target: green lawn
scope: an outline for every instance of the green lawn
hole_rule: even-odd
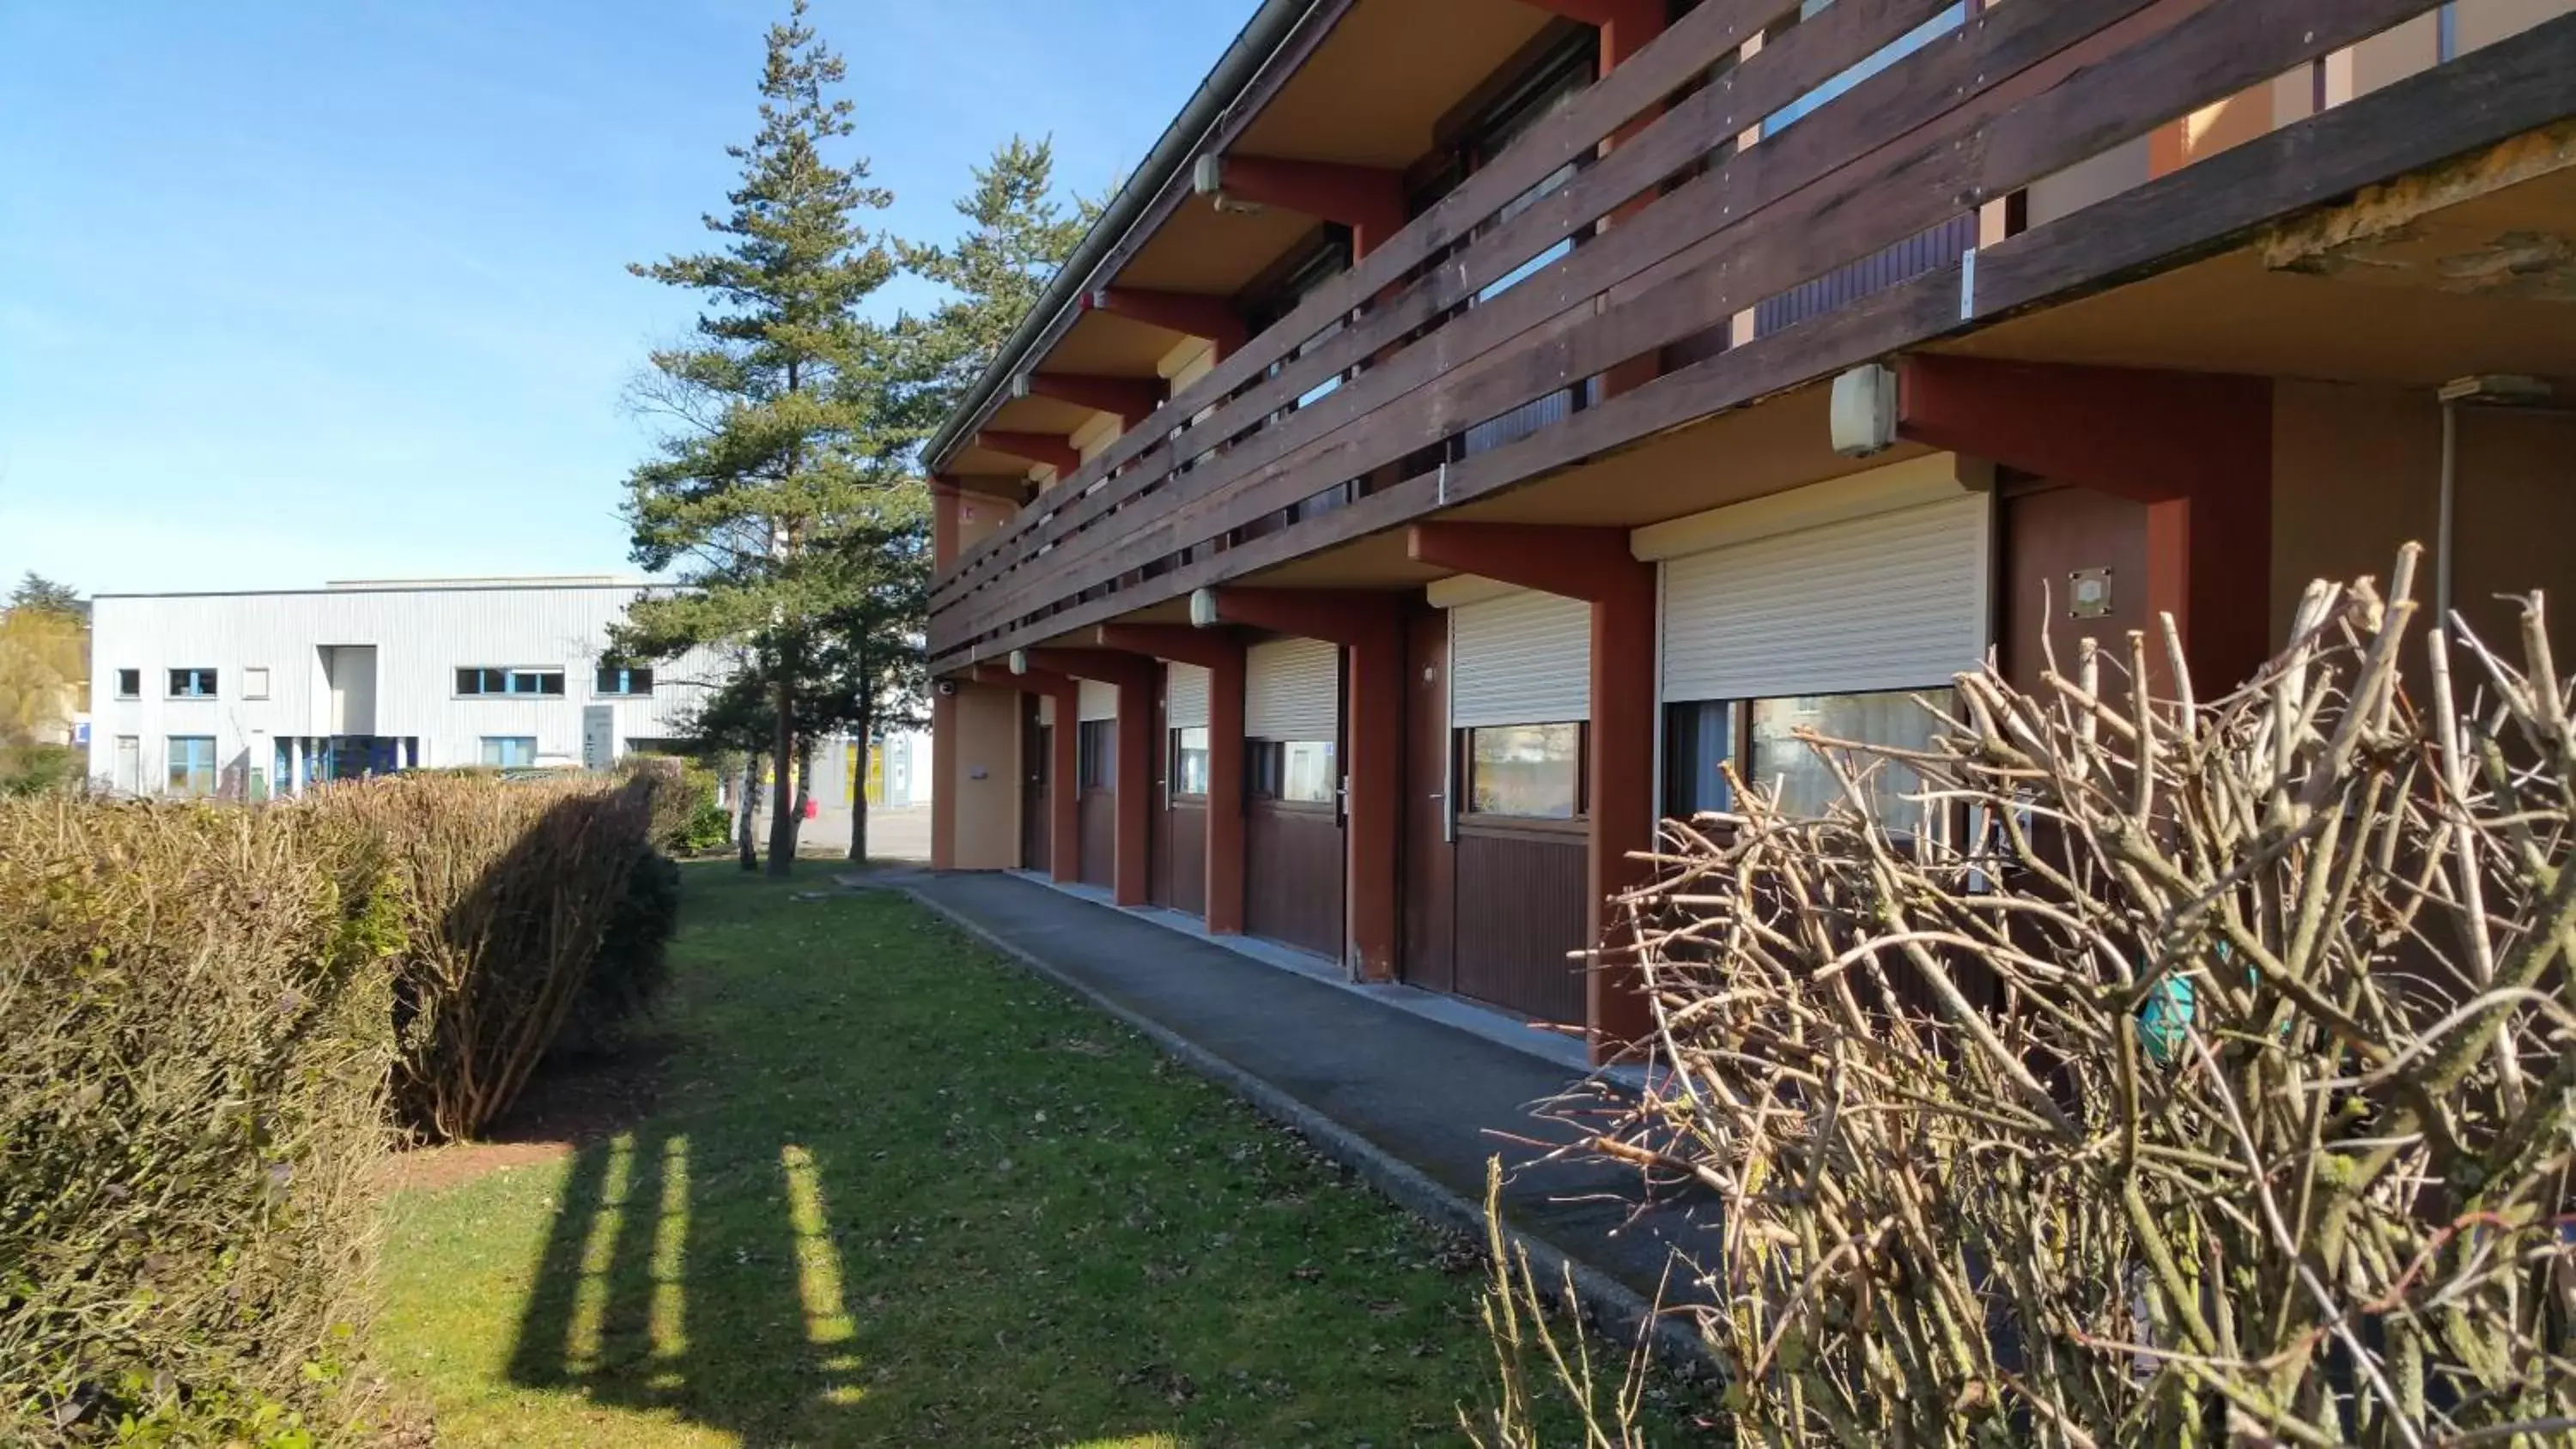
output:
[[[980,949],[898,896],[860,893],[799,902],[826,874],[781,887],[716,864],[692,867],[664,1028],[674,1039],[652,1115],[573,1154],[401,1193],[391,1214],[379,1350],[398,1387],[427,1401],[448,1444],[664,1446],[706,1444],[1380,1445],[1456,1441],[1456,1406],[1479,1400],[1487,1368],[1472,1258],[1107,1019]]]

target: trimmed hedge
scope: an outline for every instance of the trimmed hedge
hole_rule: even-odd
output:
[[[390,960],[400,944],[397,904],[381,852],[327,812],[117,804],[51,797],[0,803],[0,1251],[0,1443],[115,1437],[121,1420],[136,1436],[288,1443],[350,1361],[371,1247],[370,1189],[387,1137],[382,1109],[392,1049]]]
[[[676,921],[676,872],[653,848],[670,776],[645,770],[614,783],[428,775],[355,783],[267,806],[125,803],[65,796],[0,801],[0,1313],[0,1443],[239,1442],[283,1448],[337,1436],[357,1408],[344,1389],[363,1350],[363,1308],[380,1163],[397,1130],[428,1137],[472,1136],[506,1110],[572,1017],[593,1037],[647,1001]]]

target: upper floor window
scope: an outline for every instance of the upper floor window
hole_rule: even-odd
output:
[[[565,694],[565,675],[562,669],[525,668],[461,667],[455,671],[456,695],[464,697],[502,696],[530,696],[559,697]]]
[[[247,700],[266,700],[271,696],[270,668],[262,666],[250,666],[243,670],[242,697]]]
[[[175,668],[168,671],[168,695],[173,698],[213,698],[218,694],[218,670],[211,668]]]
[[[600,696],[650,696],[654,689],[654,671],[650,669],[607,664],[601,664],[597,671],[594,693]]]
[[[121,668],[115,671],[115,697],[122,699],[135,699],[140,697],[141,688],[140,681],[142,671],[138,668]]]

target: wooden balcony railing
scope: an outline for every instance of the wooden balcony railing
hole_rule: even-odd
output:
[[[1404,228],[961,558],[936,585],[929,635],[934,668],[950,669],[1500,490],[1665,429],[2023,307],[2218,246],[2277,216],[2576,112],[2562,77],[2576,60],[2576,20],[2549,24],[1971,254],[1978,206],[2433,8],[2435,0],[2002,0],[1750,146],[1737,139],[1941,15],[1951,0],[1841,0],[1734,64],[1740,45],[1793,6],[1782,0],[1708,0]],[[1753,339],[1581,408],[1536,409],[1471,455],[1461,435],[1669,344],[1706,336],[1750,308],[1761,321]],[[1505,218],[1510,203],[1570,162],[1582,166],[1559,190]],[[1571,251],[1488,298],[1478,294],[1569,239]],[[1278,517],[1334,489],[1348,502]]]

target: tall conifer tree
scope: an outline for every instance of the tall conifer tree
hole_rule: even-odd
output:
[[[860,306],[895,273],[896,259],[864,219],[891,202],[859,157],[835,163],[825,148],[854,134],[851,102],[835,94],[846,67],[806,22],[806,0],[795,0],[790,19],[769,29],[756,138],[727,152],[742,165],[725,213],[704,218],[718,247],[630,268],[638,275],[705,295],[692,344],[654,351],[640,392],[648,409],[671,423],[656,457],[631,472],[625,511],[638,564],[677,573],[678,592],[637,600],[616,637],[617,648],[640,657],[668,657],[696,644],[747,646],[769,695],[768,749],[773,765],[768,872],[782,876],[791,870],[799,821],[789,782],[801,740],[816,729],[809,702],[828,662],[825,633],[852,607],[853,564],[920,526],[919,485],[903,465],[907,433],[889,412],[889,339],[861,320]]]

